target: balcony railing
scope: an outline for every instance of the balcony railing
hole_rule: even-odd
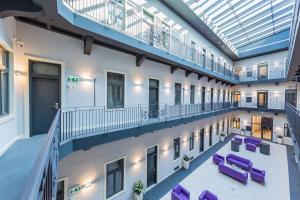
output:
[[[65,4],[65,5],[78,14],[100,23],[113,29],[136,39],[142,42],[150,45],[189,61],[196,64],[200,67],[209,69],[221,75],[234,79],[232,76],[232,68],[225,67],[224,62],[218,61],[215,59],[211,59],[210,55],[206,55],[175,37],[170,35],[169,30],[154,24],[138,16],[134,11],[125,9],[124,6],[115,1],[109,0],[82,0],[78,1],[72,0],[62,0]]]
[[[285,106],[286,113],[289,124],[291,134],[292,132],[293,137],[297,142],[298,146],[298,152],[299,150],[300,148],[300,115],[300,111],[296,108],[290,104],[288,103],[286,103]],[[299,156],[299,152],[298,153],[298,157]]]
[[[27,182],[25,183],[24,188],[19,199],[24,200],[38,200],[42,199],[45,200],[49,200],[56,199],[57,183],[57,173],[59,154],[59,148],[58,150],[59,145],[60,125],[60,116],[61,112],[58,111],[50,128],[46,137],[41,153],[36,161],[31,175]]]
[[[149,105],[125,106],[124,108],[108,109],[105,107],[99,107],[67,108],[62,110],[61,123],[61,142],[63,143],[76,138],[84,137],[106,133],[124,129],[133,128],[155,123],[188,117],[202,115],[206,113],[229,109],[232,107],[228,101],[223,103],[188,104],[184,105]]]

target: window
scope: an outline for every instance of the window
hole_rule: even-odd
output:
[[[175,160],[179,158],[180,156],[180,138],[175,138],[177,139],[174,139],[173,143],[174,151],[174,155],[173,160]]]
[[[67,189],[68,185],[68,178],[64,177],[66,178],[63,178],[57,181],[57,185],[56,198],[58,200],[63,200],[67,199],[67,195],[68,193]]]
[[[190,85],[190,104],[194,104],[195,102],[195,85]]]
[[[169,25],[164,22],[162,22],[162,44],[164,48],[169,49],[170,47],[170,29]]]
[[[222,131],[224,134],[225,126],[225,121],[223,119],[222,124]]]
[[[179,83],[175,83],[175,105],[177,105],[181,104],[181,84]]]
[[[189,136],[189,151],[192,151],[194,148],[194,139],[195,135],[194,137],[194,132],[191,132]]]
[[[0,47],[0,116],[7,115],[9,112],[9,55],[8,51],[5,50]]]
[[[217,131],[216,135],[219,135],[220,125],[221,124],[217,123]]]
[[[211,54],[211,70],[215,69],[214,68],[214,56],[215,55]]]
[[[191,41],[191,60],[194,61],[195,61],[196,55],[196,43],[193,41]]]
[[[203,62],[203,67],[205,67],[206,63],[206,50],[207,49],[203,48],[203,52],[202,56]]]
[[[247,71],[247,77],[252,77],[252,71]]]
[[[246,97],[246,101],[247,103],[251,103],[252,101],[252,97]]]
[[[232,121],[232,128],[235,128],[240,129],[240,118],[233,118]]]
[[[287,137],[291,137],[291,136],[288,124],[286,123],[284,123],[284,136]]]
[[[124,160],[123,158],[116,161],[110,163],[106,165],[106,198],[109,198],[116,194],[120,192],[124,189]]]
[[[124,75],[122,74],[120,74],[108,72],[107,75],[107,107],[110,108],[123,108],[124,106]]]

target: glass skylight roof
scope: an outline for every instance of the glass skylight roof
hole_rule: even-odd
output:
[[[290,28],[293,15],[294,0],[183,0],[190,8],[197,15],[230,47],[232,44],[236,49],[241,47],[277,33]]]

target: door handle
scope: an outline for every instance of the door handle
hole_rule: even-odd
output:
[[[59,108],[59,103],[57,102],[55,102],[53,106],[54,109],[58,110]]]

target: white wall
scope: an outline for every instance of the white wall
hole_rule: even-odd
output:
[[[257,105],[257,91],[268,91],[268,108],[277,109],[284,109],[285,103],[285,90],[294,86],[295,84],[292,82],[283,82],[276,85],[274,83],[262,84],[254,84],[249,87],[246,85],[238,85],[233,87],[232,90],[235,91],[240,91],[241,93],[241,101],[240,105],[243,107],[256,107]],[[246,97],[252,97],[252,103],[247,103],[246,101]]]
[[[257,78],[258,71],[257,68],[258,65],[263,63],[267,63],[269,67],[268,68],[268,78],[271,79],[284,78],[286,73],[286,60],[288,55],[288,51],[280,51],[282,52],[278,52],[261,56],[256,57],[242,60],[234,62],[234,67],[236,68],[241,66],[242,70],[241,80],[246,81],[250,81]],[[252,71],[252,77],[247,77],[247,71]]]
[[[140,180],[146,185],[146,148],[155,145],[159,145],[158,154],[158,183],[162,180],[173,173],[176,166],[182,166],[182,160],[184,155],[193,156],[194,158],[199,155],[199,137],[197,137],[201,128],[205,128],[205,138],[204,142],[206,151],[209,147],[209,126],[213,124],[213,145],[219,141],[221,135],[216,135],[216,123],[225,120],[225,134],[227,130],[227,124],[228,114],[225,114],[190,123],[185,125],[184,124],[170,128],[160,130],[150,133],[144,134],[138,137],[133,137],[97,146],[87,151],[76,151],[59,162],[59,178],[68,177],[69,184],[68,188],[72,187],[78,184],[81,185],[93,181],[93,186],[83,190],[74,197],[78,200],[84,199],[95,200],[104,200],[105,183],[104,172],[104,165],[108,162],[122,157],[126,157],[125,176],[125,191],[120,195],[113,199],[118,200],[127,200],[132,199],[132,190],[134,182]],[[178,137],[181,137],[181,151],[180,158],[174,161],[173,158],[173,139]],[[195,145],[194,150],[189,151],[189,133],[193,131],[195,132]],[[135,165],[134,163],[138,162],[139,160],[141,164]],[[222,130],[220,125],[220,134]]]
[[[241,134],[241,129],[245,129],[247,125],[248,126],[251,126],[251,116],[253,115],[267,117],[272,117],[273,119],[273,141],[276,142],[277,142],[277,135],[284,135],[284,123],[287,123],[287,119],[285,114],[280,113],[277,115],[273,114],[275,113],[263,112],[253,112],[249,113],[246,111],[238,111],[231,113],[231,118],[240,118],[240,130],[235,128],[230,128],[231,132],[232,133]],[[284,138],[284,143],[287,144],[292,145],[292,143],[291,138],[285,137]],[[250,132],[246,132],[247,137],[248,136],[252,136],[250,134]]]
[[[18,122],[16,117],[15,106],[15,100],[19,95],[19,91],[13,86],[18,83],[18,79],[14,79],[14,57],[12,52],[14,51],[14,47],[15,25],[15,20],[12,18],[7,18],[0,21],[0,45],[5,49],[10,52],[9,81],[9,114],[4,116],[0,116],[0,157],[4,152],[4,151],[8,149],[13,142],[20,137],[17,133],[20,133],[18,127]]]

